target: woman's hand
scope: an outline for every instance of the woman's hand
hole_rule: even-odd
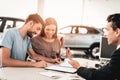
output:
[[[56,59],[52,59],[51,62],[54,63],[60,64],[61,62],[60,58],[54,58]]]

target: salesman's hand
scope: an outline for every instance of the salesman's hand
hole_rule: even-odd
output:
[[[40,67],[44,68],[47,67],[47,62],[43,61],[39,61],[41,62],[34,62],[34,65],[32,66],[36,67]]]
[[[66,51],[66,58],[71,59],[72,59],[70,48],[67,48]]]
[[[77,69],[80,68],[80,64],[75,60],[70,59],[72,60],[68,61],[73,67]]]

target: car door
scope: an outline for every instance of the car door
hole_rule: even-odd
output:
[[[72,27],[70,26],[66,26],[68,27],[64,27],[60,29],[58,33],[64,37],[64,47],[70,47],[71,45],[71,43],[72,45],[74,41],[72,41],[74,40],[70,38],[74,35],[70,34],[72,33]]]
[[[67,26],[69,27],[64,27],[63,30],[62,28],[60,32],[63,36],[64,34],[64,47],[76,47],[74,48],[79,47],[80,47],[82,42],[80,41],[83,39],[80,39],[79,27],[77,26]]]
[[[79,28],[76,26],[71,26],[71,30],[70,34],[65,37],[65,45],[69,47],[79,47],[80,40],[79,36],[80,36],[79,32]]]
[[[74,41],[72,43],[71,41],[71,46],[76,48],[80,48],[87,47],[88,49],[89,44],[88,46],[89,42],[87,38],[88,38],[87,31],[88,33],[87,29],[79,26],[74,26],[72,29],[72,34],[71,32],[72,35],[70,40]]]
[[[90,27],[78,26],[77,30],[78,28],[78,33],[76,33],[74,39],[75,43],[75,47],[84,48],[88,48],[93,44],[97,42],[99,42],[100,38],[99,39],[100,35],[99,32],[95,29],[91,27],[89,28]],[[76,40],[75,41],[75,39],[76,39]]]

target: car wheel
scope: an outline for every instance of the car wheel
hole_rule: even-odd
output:
[[[99,57],[100,49],[97,45],[96,47],[91,48],[90,53],[93,58],[95,58]]]

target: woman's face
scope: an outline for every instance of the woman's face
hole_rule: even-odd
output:
[[[45,26],[44,33],[45,31],[45,37],[50,39],[54,37],[53,36],[56,32],[56,25],[52,24]]]

